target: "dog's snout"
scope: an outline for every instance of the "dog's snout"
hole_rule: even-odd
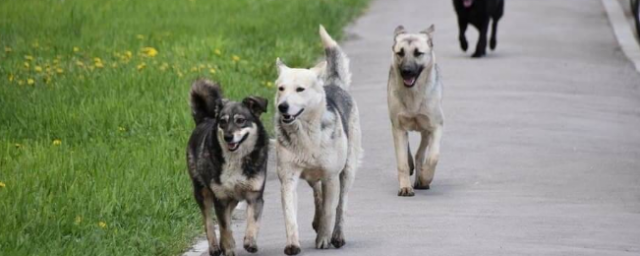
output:
[[[401,69],[401,75],[404,77],[409,77],[415,75],[413,69],[406,68],[402,68],[404,69]]]
[[[278,110],[282,113],[287,113],[289,108],[289,107],[288,103],[284,102],[278,105]]]
[[[233,135],[229,134],[225,134],[224,136],[224,140],[228,143],[232,142],[234,137]]]

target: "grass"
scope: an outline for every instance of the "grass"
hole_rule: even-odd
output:
[[[220,81],[227,97],[238,100],[249,94],[273,99],[274,61],[279,55],[291,66],[310,66],[321,53],[316,27],[322,22],[335,36],[340,37],[340,29],[362,11],[368,0],[190,0],[114,0],[92,1],[68,0],[23,0],[19,1],[0,1],[0,142],[0,255],[176,255],[183,251],[202,230],[201,221],[186,172],[184,147],[193,126],[187,99],[190,82],[200,76]],[[271,109],[264,121],[270,123]]]

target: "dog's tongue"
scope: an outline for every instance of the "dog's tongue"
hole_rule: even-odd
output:
[[[410,78],[404,78],[403,81],[404,79],[404,84],[408,86],[412,86],[414,83],[416,79],[417,78],[414,77]]]
[[[472,5],[473,1],[474,0],[463,0],[463,3],[464,7],[468,8],[469,7]]]
[[[236,148],[237,144],[238,143],[228,143],[228,148],[232,150]]]

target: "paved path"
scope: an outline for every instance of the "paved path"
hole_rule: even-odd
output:
[[[375,0],[368,12],[349,29],[352,37],[342,45],[351,58],[354,81],[352,91],[360,107],[366,155],[350,197],[346,247],[322,251],[313,249],[315,236],[311,228],[313,209],[311,191],[304,182],[300,183],[299,219],[303,255],[640,255],[640,78],[617,45],[600,0],[506,1],[506,14],[500,26],[498,51],[481,60],[470,59],[458,49],[456,20],[451,1],[401,0]],[[385,92],[393,30],[399,23],[414,31],[423,29],[432,23],[436,23],[435,46],[444,78],[446,126],[440,162],[431,191],[417,191],[415,198],[396,197],[398,187]],[[266,206],[257,255],[283,255],[285,232],[279,194],[279,185],[272,164],[266,191]],[[239,255],[249,255],[241,247],[244,225],[235,228]],[[471,43],[476,41],[473,28],[468,35]]]

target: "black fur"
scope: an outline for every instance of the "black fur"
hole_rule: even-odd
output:
[[[492,30],[490,42],[490,47],[493,51],[497,45],[497,28],[498,22],[503,15],[504,11],[504,0],[473,0],[471,7],[464,7],[464,0],[452,0],[458,17],[459,31],[459,37],[460,45],[463,51],[466,51],[468,47],[468,43],[465,34],[468,24],[472,25],[478,29],[480,35],[477,44],[475,52],[472,56],[476,58],[484,56],[486,54],[487,36],[490,21],[492,24]]]
[[[340,116],[342,123],[342,127],[347,137],[348,137],[349,123],[353,106],[353,100],[349,94],[345,90],[338,86],[334,85],[328,85],[324,87],[326,97],[327,107],[328,111],[335,113]]]

